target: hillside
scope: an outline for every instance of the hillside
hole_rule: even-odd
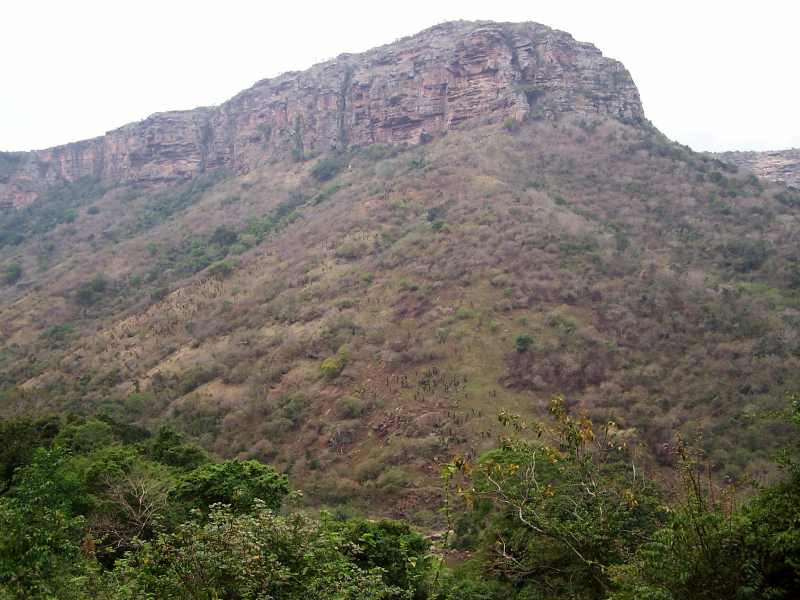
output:
[[[670,142],[645,122],[636,91],[625,69],[590,46],[542,26],[458,23],[439,26],[390,46],[265,81],[217,108],[159,115],[88,142],[6,159],[0,199],[16,206],[0,216],[1,307],[0,414],[7,416],[52,410],[102,413],[149,428],[169,421],[221,457],[256,458],[288,471],[310,501],[330,504],[350,501],[433,524],[439,465],[460,452],[472,457],[496,445],[499,408],[540,416],[555,393],[599,423],[614,420],[631,442],[641,442],[656,464],[670,464],[676,434],[701,435],[719,478],[767,474],[772,453],[786,428],[751,417],[784,405],[784,392],[798,388],[800,266],[797,192]]]
[[[789,149],[787,150],[758,152],[748,151],[726,152],[718,153],[717,157],[721,160],[735,164],[741,168],[749,170],[761,177],[775,181],[796,188],[800,188],[800,149]]]

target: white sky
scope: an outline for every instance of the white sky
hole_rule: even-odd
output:
[[[390,0],[268,1],[206,0],[1,0],[0,11],[0,150],[22,150],[45,147],[91,137],[156,112],[220,103],[256,81],[289,70],[299,70],[344,52],[359,52],[451,19],[531,20],[568,31],[578,40],[592,42],[607,55],[625,63],[639,88],[647,116],[670,137],[699,150],[772,149],[800,146],[800,75],[798,43],[799,0],[637,0],[516,0]]]

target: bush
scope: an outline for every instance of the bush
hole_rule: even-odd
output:
[[[289,491],[287,476],[278,473],[274,468],[252,460],[244,461],[231,460],[220,463],[205,463],[182,477],[171,492],[171,497],[191,508],[203,509],[215,503],[229,504],[233,511],[238,513],[250,511],[255,505],[256,500],[261,501],[265,507],[271,510],[278,510]]]
[[[322,375],[327,379],[332,380],[338,377],[341,373],[345,366],[344,360],[337,356],[331,356],[324,360],[320,367]]]
[[[7,285],[12,285],[16,283],[21,279],[23,274],[23,270],[20,264],[15,262],[10,264],[6,266],[3,272],[3,282]]]
[[[410,591],[415,599],[427,598],[425,587],[433,562],[429,554],[430,542],[412,530],[407,523],[387,520],[375,521],[356,519],[345,523],[342,527],[344,534],[352,546],[348,554],[361,569],[368,570],[378,568],[383,570],[382,577],[386,585]]]
[[[311,169],[311,174],[317,181],[322,182],[330,180],[338,174],[347,164],[347,157],[344,155],[338,155],[320,159]]]
[[[516,337],[515,342],[515,348],[518,353],[522,353],[526,352],[533,343],[533,338],[528,334],[521,334]]]
[[[402,590],[386,586],[381,577],[383,571],[360,568],[348,554],[353,547],[338,530],[302,515],[277,516],[261,505],[252,515],[238,515],[222,507],[214,507],[207,522],[186,524],[173,533],[162,534],[117,564],[108,586],[114,600],[132,600],[136,598],[189,598],[206,599],[219,598],[242,599],[246,598],[368,600],[398,600],[409,597]]]
[[[771,253],[771,249],[767,242],[763,240],[741,239],[729,242],[720,248],[723,256],[722,262],[723,266],[739,273],[747,273],[759,268],[764,264]]]
[[[109,286],[108,280],[102,275],[98,274],[89,281],[85,282],[79,286],[76,295],[76,299],[78,303],[84,306],[91,306],[100,301],[106,292]]]
[[[343,418],[350,419],[356,418],[361,416],[366,412],[366,408],[364,404],[360,399],[350,396],[345,396],[339,400],[338,407],[339,405],[339,412]]]
[[[506,131],[511,132],[516,132],[519,128],[519,122],[514,117],[510,117],[505,119],[503,123],[503,127]]]
[[[233,271],[233,266],[227,261],[221,261],[216,263],[215,263],[209,267],[208,272],[209,275],[217,279],[225,279],[231,275]]]

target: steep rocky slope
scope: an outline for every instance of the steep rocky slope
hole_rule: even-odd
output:
[[[720,159],[752,172],[761,177],[800,189],[800,148],[774,151],[755,152],[749,151],[727,152],[715,154]]]
[[[566,112],[594,115],[608,115],[636,122],[644,119],[638,92],[622,64],[604,57],[593,45],[577,42],[568,34],[535,23],[513,24],[458,22],[436,26],[410,38],[357,55],[343,55],[303,72],[286,74],[260,82],[218,107],[156,114],[140,122],[124,126],[101,137],[41,151],[0,155],[0,202],[20,206],[32,201],[50,184],[90,176],[112,181],[147,183],[184,180],[210,169],[224,167],[241,174],[270,159],[375,143],[417,143],[427,135],[446,131],[469,119],[521,119],[530,114],[552,116]]]
[[[563,34],[535,25],[448,24],[348,61],[373,65],[374,77],[353,69],[352,81],[375,84],[376,104],[355,109],[356,85],[341,104],[318,92],[329,71],[335,83],[339,61],[257,85],[220,108],[169,117],[188,131],[199,114],[231,124],[229,145],[216,146],[225,128],[215,128],[206,155],[137,135],[129,139],[153,142],[136,171],[102,171],[117,163],[100,153],[98,177],[68,176],[21,209],[0,214],[0,415],[57,410],[99,412],[148,426],[170,421],[222,456],[256,457],[292,472],[294,482],[318,502],[358,501],[423,521],[437,491],[437,464],[456,453],[474,455],[496,444],[498,409],[538,416],[554,394],[565,393],[569,403],[599,423],[613,422],[655,462],[670,462],[675,434],[689,436],[708,451],[714,473],[734,479],[763,474],[784,429],[757,416],[782,406],[785,391],[800,388],[800,257],[797,253],[800,197],[794,191],[668,141],[642,120],[637,94],[622,66]],[[292,99],[290,114],[258,141],[238,132],[257,131],[262,103],[276,94]],[[425,94],[437,76],[448,80],[446,100],[432,113]],[[4,171],[8,187],[20,184],[25,156]],[[303,153],[289,135],[300,113]],[[542,95],[527,87],[521,95],[515,78],[548,88]],[[585,85],[614,90],[587,96]],[[524,38],[543,35],[527,52]]]

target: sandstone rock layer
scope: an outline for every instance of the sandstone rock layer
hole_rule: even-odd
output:
[[[218,107],[155,114],[141,122],[130,124],[93,139],[39,151],[0,155],[0,203],[19,207],[32,201],[50,184],[87,177],[144,184],[184,180],[206,170],[224,167],[236,172],[245,172],[265,159],[375,143],[418,143],[426,135],[442,132],[473,119],[521,119],[531,115],[549,119],[566,112],[611,116],[636,123],[645,119],[638,92],[627,70],[618,62],[604,57],[593,45],[575,41],[569,34],[534,23],[453,22],[435,26],[412,37],[356,55],[343,55],[302,72],[287,73],[258,83]]]
[[[800,189],[800,148],[786,150],[755,152],[748,151],[744,152],[723,152],[716,155],[720,159],[737,165],[753,172],[760,177],[780,183],[795,187]]]

